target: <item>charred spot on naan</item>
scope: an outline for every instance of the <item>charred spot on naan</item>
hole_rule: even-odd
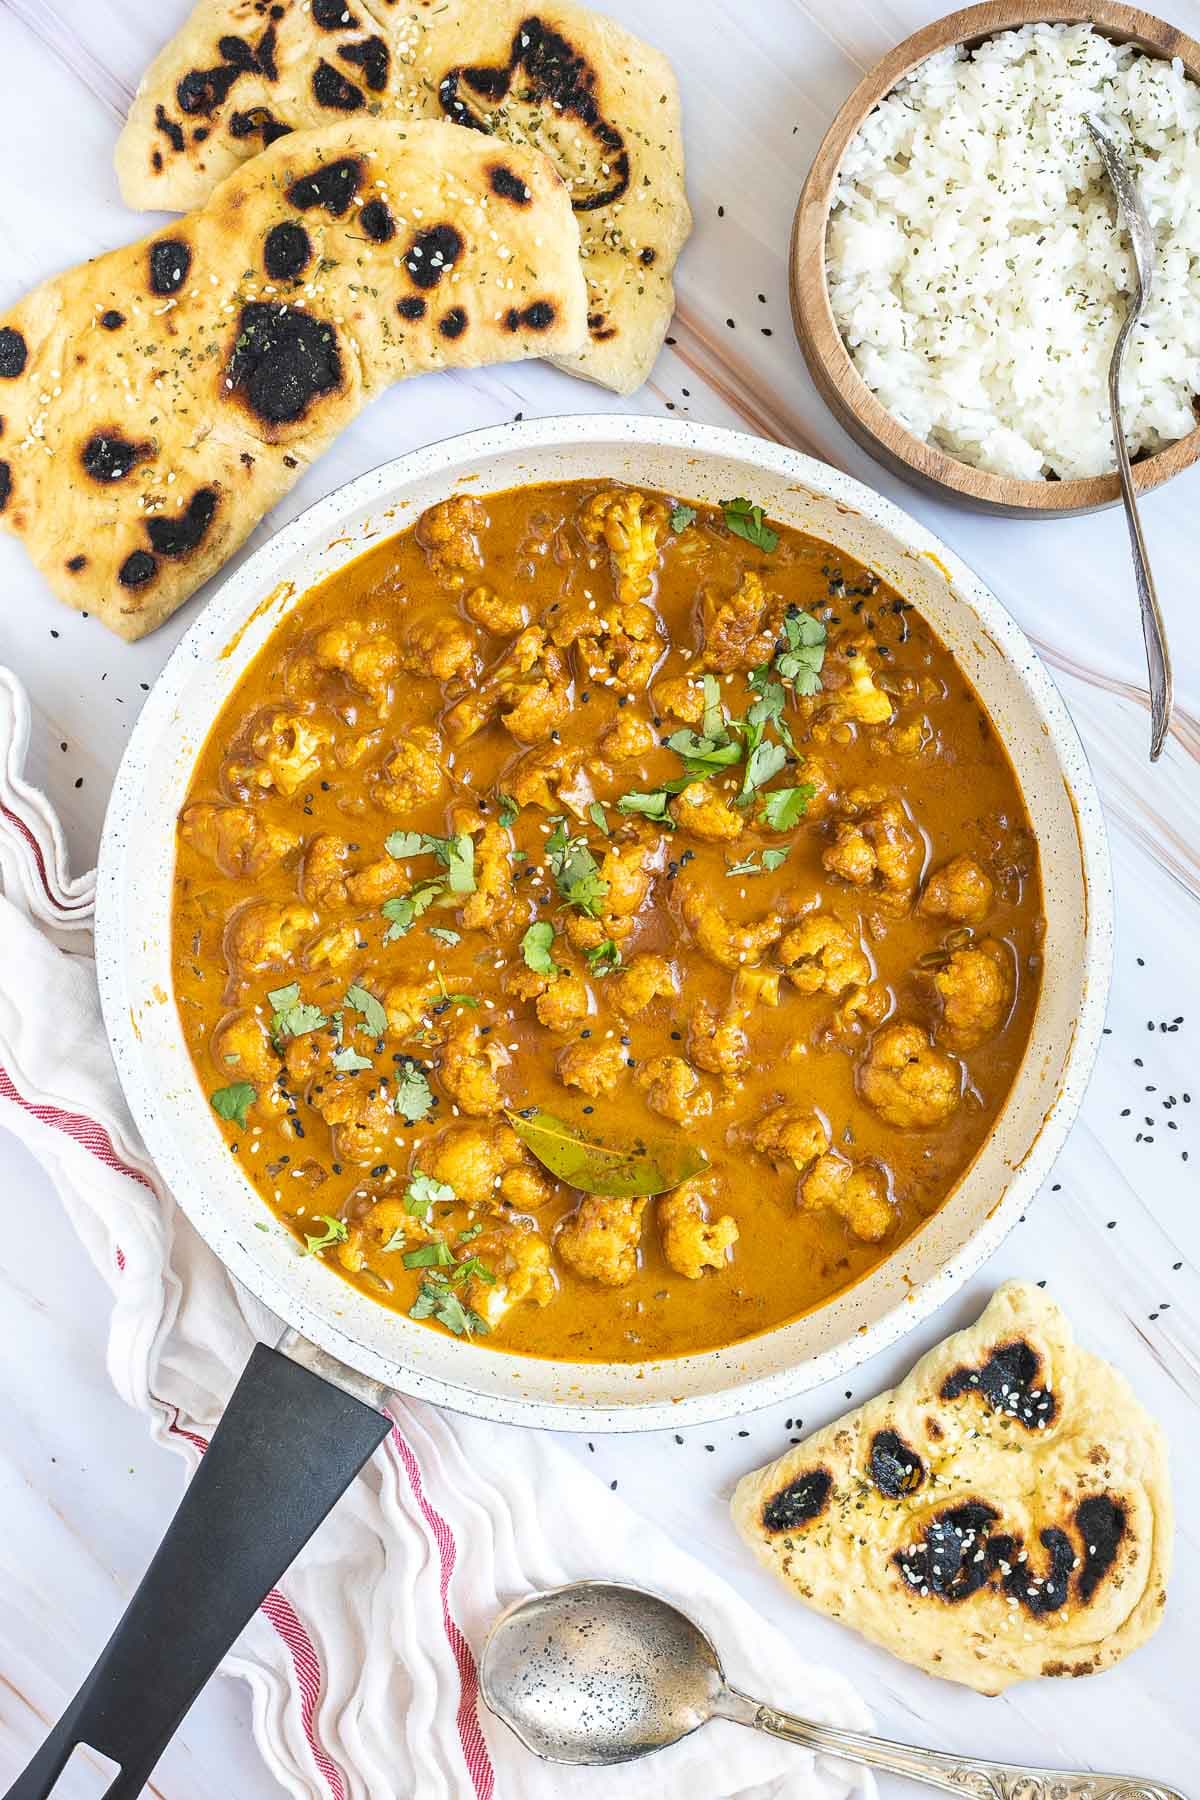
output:
[[[221,61],[211,68],[189,70],[176,85],[176,101],[185,115],[211,117],[223,105],[235,83],[244,74],[261,74],[271,81],[277,79],[276,52],[276,26],[270,23],[255,47],[233,34],[221,36],[216,49]]]
[[[357,16],[351,14],[343,0],[312,0],[311,15],[314,23],[321,29],[327,31],[349,30],[357,28],[360,22]]]
[[[793,1479],[764,1502],[761,1515],[763,1528],[771,1534],[783,1533],[811,1523],[823,1513],[828,1506],[834,1480],[829,1470],[819,1466]]]
[[[464,245],[461,233],[452,224],[442,223],[419,232],[404,257],[404,265],[415,284],[425,290],[435,287],[446,272],[454,267],[462,253]]]
[[[618,201],[629,187],[630,161],[621,133],[602,113],[596,98],[597,73],[593,65],[563,36],[532,15],[517,26],[506,65],[459,66],[449,70],[439,83],[438,97],[443,110],[454,122],[483,132],[492,130],[490,116],[508,97],[519,71],[523,79],[518,98],[547,108],[553,121],[565,117],[576,120],[590,139],[596,166],[586,187],[571,182],[572,204],[576,211],[593,211]]]
[[[358,191],[363,179],[363,165],[360,158],[349,156],[336,159],[293,181],[287,190],[287,199],[302,212],[319,206],[336,218],[340,218],[347,210]]]
[[[391,241],[395,234],[395,222],[392,214],[385,201],[380,198],[375,198],[365,203],[359,212],[359,221],[365,235],[373,242],[381,244]]]
[[[914,1596],[958,1604],[985,1589],[1000,1591],[1034,1619],[1056,1613],[1070,1601],[1077,1606],[1088,1606],[1112,1567],[1128,1525],[1125,1506],[1108,1495],[1094,1495],[1078,1503],[1067,1525],[1050,1525],[1037,1532],[1041,1555],[1028,1549],[1020,1533],[997,1530],[1002,1514],[986,1500],[970,1500],[934,1513],[917,1543],[894,1553],[892,1560]]]
[[[0,513],[6,509],[12,490],[12,477],[10,464],[6,461],[0,459]]]
[[[462,306],[454,306],[438,322],[438,331],[444,338],[455,340],[463,335],[468,325],[468,315]]]
[[[332,324],[311,314],[277,304],[250,302],[242,307],[224,377],[223,394],[240,401],[260,425],[272,428],[302,420],[318,397],[342,390],[345,383],[337,335]]]
[[[380,36],[372,36],[360,41],[340,46],[337,53],[341,59],[359,69],[369,91],[377,93],[386,89],[390,64],[390,53],[386,43]]]
[[[81,448],[80,461],[87,475],[101,485],[123,480],[139,462],[148,460],[154,453],[154,445],[148,440],[133,442],[115,426],[101,429],[92,433]]]
[[[28,359],[28,351],[25,338],[19,330],[10,326],[0,327],[0,378],[15,379],[23,373]]]
[[[263,263],[265,272],[272,281],[295,280],[301,276],[311,260],[313,252],[310,238],[304,227],[293,221],[284,221],[271,228],[263,243]]]
[[[263,148],[267,147],[282,137],[290,134],[293,128],[275,118],[268,108],[259,106],[243,111],[236,111],[230,116],[229,127],[231,136],[240,140],[257,134],[261,136]]]
[[[423,318],[427,310],[427,303],[421,296],[407,296],[397,302],[397,310],[401,316],[407,320],[416,321]]]
[[[531,203],[532,193],[527,184],[504,163],[495,163],[488,170],[490,184],[494,193],[518,206],[525,206]]]
[[[320,106],[334,111],[349,112],[360,110],[365,104],[365,97],[362,90],[322,58],[313,73],[311,85],[314,98]]]
[[[996,1346],[978,1368],[959,1367],[945,1379],[939,1392],[941,1400],[955,1400],[967,1395],[978,1394],[990,1410],[1012,1417],[1031,1430],[1045,1429],[1057,1414],[1057,1399],[1045,1384],[1042,1375],[1042,1358],[1026,1340],[1016,1339]]]
[[[874,1434],[871,1443],[868,1462],[870,1477],[875,1487],[884,1497],[894,1499],[916,1492],[925,1482],[925,1469],[922,1459],[894,1430],[882,1430]]]
[[[183,512],[176,514],[161,514],[145,519],[143,523],[151,548],[135,550],[126,557],[118,571],[118,579],[123,587],[135,590],[145,586],[157,575],[160,557],[180,562],[194,554],[206,537],[219,506],[219,494],[216,488],[208,486],[196,489]],[[83,559],[74,559],[67,567],[83,566]]]
[[[188,276],[192,262],[192,249],[186,241],[176,238],[158,239],[151,244],[148,258],[150,290],[158,297],[168,297],[176,293]]]
[[[543,300],[532,302],[523,309],[510,308],[505,316],[504,323],[508,331],[515,332],[522,328],[538,331],[547,330],[553,325],[556,317],[556,311],[553,303]]]

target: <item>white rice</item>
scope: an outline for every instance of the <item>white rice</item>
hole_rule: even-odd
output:
[[[1032,25],[995,36],[970,53],[952,48],[925,61],[871,114],[849,146],[838,180],[828,234],[828,284],[836,320],[859,372],[884,405],[918,437],[970,464],[1019,478],[1090,476],[1114,468],[1106,389],[1107,364],[1133,278],[1132,261],[1100,160],[1082,118],[1096,115],[1134,166],[1158,244],[1154,299],[1127,352],[1122,388],[1124,423],[1131,453],[1155,451],[1189,433],[1197,422],[1192,398],[1200,393],[1200,90],[1180,65],[1115,44],[1085,25]]]

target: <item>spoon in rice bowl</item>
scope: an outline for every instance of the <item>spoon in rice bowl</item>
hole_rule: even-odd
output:
[[[1142,532],[1121,413],[1120,378],[1127,341],[1150,301],[1157,247],[1134,176],[1108,135],[1090,115],[1084,120],[1102,159],[1130,239],[1136,277],[1135,293],[1114,345],[1107,378],[1115,454],[1132,550],[1135,578],[1140,603],[1150,688],[1151,716],[1150,761],[1158,760],[1170,725],[1173,702],[1173,678],[1165,628]]]

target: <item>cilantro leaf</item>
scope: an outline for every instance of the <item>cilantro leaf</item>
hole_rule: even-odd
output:
[[[561,818],[556,821],[556,829],[546,841],[547,857],[560,894],[566,902],[591,917],[595,917],[599,906],[608,893],[610,885],[600,874],[596,860],[582,837],[572,838],[568,836],[564,822]]]
[[[434,1204],[454,1202],[456,1195],[451,1185],[414,1168],[403,1197],[403,1205],[406,1212],[415,1217],[426,1218]]]
[[[476,885],[474,862],[474,838],[468,833],[462,833],[446,840],[445,859],[451,892],[458,894],[468,894],[475,891]]]
[[[718,740],[700,735],[689,729],[681,729],[671,734],[667,741],[668,747],[681,757],[688,772],[699,777],[704,777],[715,770],[727,767],[740,761],[742,756],[742,746],[734,739]]]
[[[404,1253],[402,1260],[406,1268],[448,1267],[453,1265],[454,1259],[452,1252],[444,1240],[440,1238]]]
[[[588,808],[589,817],[599,830],[606,836],[610,836],[610,830],[603,806],[598,802],[592,802]]]
[[[774,847],[764,849],[762,855],[763,866],[766,871],[773,872],[786,861],[790,853],[790,846]]]
[[[373,1067],[371,1058],[363,1055],[349,1045],[335,1051],[332,1060],[333,1067],[340,1072],[356,1072]]]
[[[389,855],[396,859],[404,859],[433,852],[436,840],[421,833],[409,831],[397,831],[389,835],[385,840],[385,849]]]
[[[319,1214],[314,1216],[317,1222],[323,1222],[325,1229],[321,1234],[305,1234],[306,1254],[311,1256],[318,1254],[330,1246],[345,1242],[348,1236],[348,1226],[345,1220],[327,1215]]]
[[[430,926],[426,928],[430,935],[452,947],[458,944],[461,940],[461,934],[455,930],[440,926]]]
[[[209,1098],[214,1111],[221,1118],[235,1123],[244,1129],[247,1123],[247,1110],[257,1097],[257,1089],[249,1082],[238,1082],[214,1091]]]
[[[422,1283],[408,1315],[416,1320],[431,1317],[443,1325],[455,1335],[487,1334],[489,1328],[484,1320],[472,1309],[464,1305],[446,1284],[427,1279]]]
[[[707,672],[703,677],[704,710],[701,730],[704,738],[714,743],[720,742],[726,734],[726,719],[721,697],[720,685],[715,676]]]
[[[618,945],[613,939],[606,939],[598,945],[589,948],[583,953],[592,973],[599,977],[609,974],[621,965],[621,953]]]
[[[394,1111],[409,1123],[415,1123],[425,1118],[434,1106],[434,1099],[426,1074],[419,1064],[408,1058],[403,1064],[398,1065],[396,1077],[397,1083],[394,1105]]]
[[[444,893],[445,883],[435,879],[419,885],[411,890],[409,894],[384,901],[380,912],[389,922],[389,928],[382,939],[386,943],[406,934],[418,918]]]
[[[651,792],[630,792],[621,797],[617,803],[617,810],[626,815],[635,814],[670,825],[674,823],[668,811],[668,793],[666,789],[661,789]]]
[[[732,532],[768,554],[777,548],[779,540],[778,533],[766,523],[763,508],[742,497],[721,502],[726,526]]]
[[[738,800],[744,803],[756,789],[762,786],[781,770],[787,763],[787,751],[783,745],[763,741],[756,744],[748,755]]]
[[[300,986],[298,982],[294,982],[285,987],[267,992],[267,998],[275,1012],[286,1012],[299,1003],[300,995]]]
[[[818,692],[821,685],[820,678],[826,647],[827,633],[823,623],[796,607],[791,607],[785,615],[783,625],[786,648],[775,657],[774,666],[781,679],[791,684],[797,694],[808,696]]]
[[[498,821],[502,827],[509,828],[515,821],[519,814],[520,808],[517,802],[512,796],[499,792],[496,797],[499,805]]]
[[[697,518],[697,508],[678,502],[672,509],[669,515],[669,522],[672,532],[678,533],[688,528]]]
[[[735,877],[743,875],[761,873],[761,868],[754,855],[752,855],[743,860],[727,866],[725,873],[726,877]]]
[[[763,796],[762,819],[769,828],[780,831],[791,829],[805,813],[808,805],[816,790],[812,783],[803,783],[793,786],[776,789]]]
[[[556,966],[551,951],[555,933],[554,926],[548,921],[537,921],[530,925],[521,940],[521,949],[526,966],[535,973],[548,976],[553,974]]]
[[[378,1038],[385,1034],[388,1024],[387,1014],[383,1006],[376,997],[360,985],[352,984],[347,990],[344,999],[344,1004],[356,1010],[363,1016],[367,1029],[373,1038]]]
[[[277,1042],[286,1037],[295,1037],[320,1028],[329,1021],[320,1008],[310,1004],[300,1003],[300,983],[292,983],[286,987],[270,991],[267,996],[273,1010],[270,1026],[271,1037]]]

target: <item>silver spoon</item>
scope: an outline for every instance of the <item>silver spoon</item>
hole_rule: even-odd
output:
[[[1115,343],[1109,367],[1108,385],[1114,447],[1133,556],[1135,579],[1140,604],[1150,686],[1151,716],[1150,761],[1158,760],[1170,725],[1173,702],[1173,678],[1165,628],[1141,527],[1129,456],[1122,425],[1120,398],[1120,378],[1127,341],[1150,301],[1156,258],[1155,241],[1134,176],[1109,136],[1090,115],[1083,119],[1096,145],[1112,185],[1132,247],[1137,287]]]
[[[608,1765],[634,1760],[678,1741],[715,1717],[765,1731],[775,1737],[981,1800],[1019,1795],[1021,1800],[1183,1800],[1178,1791],[1157,1783],[1090,1772],[1071,1773],[966,1759],[804,1720],[749,1698],[727,1683],[713,1645],[697,1624],[665,1599],[638,1587],[603,1581],[584,1581],[526,1597],[503,1612],[491,1628],[480,1663],[480,1685],[486,1704],[536,1756],[557,1763]]]

